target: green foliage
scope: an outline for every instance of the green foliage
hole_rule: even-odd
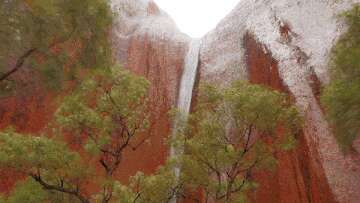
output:
[[[134,203],[136,198],[136,196],[132,189],[130,187],[123,185],[117,181],[114,184],[113,192],[114,200],[115,200],[120,203]]]
[[[6,201],[6,203],[18,203],[22,202],[31,203],[38,203],[43,202],[46,200],[48,200],[47,197],[48,194],[42,189],[40,185],[31,179],[27,180],[22,182],[22,181],[17,183],[16,186],[9,196]]]
[[[0,132],[0,165],[5,168],[17,171],[29,176],[31,181],[21,185],[4,201],[8,202],[19,201],[28,198],[30,202],[42,202],[43,198],[52,202],[80,202],[85,203],[94,202],[123,201],[130,198],[133,194],[130,189],[123,186],[113,178],[113,174],[121,164],[123,153],[126,149],[136,150],[148,137],[141,137],[137,135],[148,127],[148,120],[147,97],[149,82],[143,78],[130,73],[119,67],[114,67],[106,69],[95,70],[69,96],[65,97],[55,114],[54,121],[49,124],[42,135],[31,135],[21,134],[12,129],[8,129]],[[87,194],[86,186],[90,183],[100,188],[99,193]],[[97,173],[95,169],[103,168],[102,174]],[[30,186],[36,183],[42,189],[37,192],[39,188]],[[45,197],[42,192],[46,193]]]
[[[156,174],[145,177],[141,174],[134,177],[133,181],[135,196],[142,202],[154,202],[167,203],[174,195],[179,199],[196,200],[197,196],[192,196],[190,192],[195,192],[199,189],[203,190],[207,200],[212,199],[218,202],[246,202],[246,191],[256,188],[257,184],[251,180],[251,174],[253,170],[272,170],[276,168],[276,161],[273,155],[276,150],[289,150],[293,148],[295,143],[295,135],[299,132],[301,125],[301,120],[295,107],[290,105],[285,95],[258,85],[252,85],[239,81],[227,88],[219,88],[209,85],[204,85],[200,88],[197,109],[190,115],[188,124],[181,126],[182,121],[177,123],[178,134],[169,142],[179,151],[185,152],[168,161],[167,165],[159,170]],[[180,176],[176,177],[174,171],[177,166],[181,168]]]
[[[75,179],[79,178],[87,172],[81,166],[81,159],[78,153],[70,151],[65,143],[42,136],[38,137],[28,135],[24,135],[17,133],[13,129],[9,129],[0,133],[0,144],[1,148],[0,155],[0,166],[15,169],[21,172],[28,173],[36,172],[38,170],[43,170],[44,176],[51,175]]]
[[[183,195],[183,189],[182,185],[177,183],[177,179],[173,171],[175,166],[173,162],[169,161],[166,164],[158,169],[155,174],[150,175],[146,175],[142,172],[138,172],[135,176],[131,177],[129,186],[124,186],[117,182],[114,188],[114,193],[115,199],[122,203],[165,203],[169,202],[175,196],[179,196]]]
[[[298,112],[295,106],[289,104],[288,98],[283,94],[276,91],[272,91],[262,86],[256,85],[251,85],[240,81],[234,83],[232,87],[225,91],[224,98],[225,104],[229,106],[231,111],[231,117],[235,119],[236,128],[240,129],[242,135],[244,129],[250,125],[253,125],[257,131],[271,135],[275,134],[276,131],[279,124],[283,125],[285,136],[290,136],[299,131],[299,127],[301,122]]]
[[[115,67],[109,70],[98,70],[82,83],[78,89],[71,95],[65,98],[63,103],[56,113],[55,117],[59,126],[64,130],[70,132],[74,136],[80,137],[85,134],[89,136],[84,148],[93,155],[97,155],[103,152],[102,148],[111,148],[108,144],[113,144],[115,148],[127,143],[127,141],[135,142],[137,138],[135,134],[146,129],[148,124],[147,116],[147,95],[149,83],[144,78],[136,76],[126,71],[119,67]]]
[[[66,97],[55,115],[56,122],[54,132],[59,133],[71,134],[73,138],[79,138],[81,146],[88,154],[90,159],[95,160],[100,163],[106,173],[106,176],[97,178],[97,184],[101,183],[100,186],[104,192],[99,194],[97,198],[102,200],[108,198],[124,200],[131,197],[130,189],[123,191],[124,186],[114,180],[112,176],[121,163],[123,152],[127,149],[135,150],[142,145],[147,138],[137,136],[148,127],[148,100],[147,96],[149,84],[148,81],[129,72],[119,67],[102,70],[95,70],[70,96]]]
[[[75,199],[70,197],[70,196],[59,193],[60,192],[50,191],[44,190],[40,184],[39,184],[34,180],[30,178],[25,179],[27,180],[17,182],[15,187],[11,192],[6,198],[0,198],[0,202],[3,203],[24,203],[22,202],[31,203],[36,203],[49,202],[56,203],[69,202],[75,203],[79,202]]]
[[[68,184],[76,182],[87,177],[90,173],[90,172],[83,163],[79,154],[70,150],[64,142],[54,140],[43,136],[37,137],[29,135],[24,135],[16,133],[14,130],[10,129],[0,133],[0,164],[2,167],[9,168],[34,177],[39,175],[45,181],[52,183],[56,183],[60,179],[66,180]]]
[[[142,173],[137,173],[137,176],[132,177],[131,184],[132,190],[137,192],[137,198],[136,202],[141,203],[154,203],[169,202],[173,195],[176,195],[176,190],[173,188],[176,184],[176,179],[174,175],[173,171],[169,170],[171,168],[161,167],[155,175],[146,176]]]
[[[66,80],[76,80],[75,90],[61,101],[60,107],[56,112],[54,121],[49,124],[42,134],[33,135],[22,134],[10,129],[0,132],[0,166],[28,175],[28,181],[18,185],[16,189],[9,197],[0,199],[6,202],[43,202],[43,200],[53,202],[105,202],[129,199],[133,194],[129,188],[124,191],[125,186],[114,180],[113,174],[119,167],[123,158],[123,152],[128,149],[135,150],[142,145],[148,137],[139,136],[148,126],[148,101],[147,97],[149,83],[143,78],[134,75],[119,67],[113,67],[111,48],[108,36],[113,17],[108,1],[104,0],[11,0],[0,2],[0,94],[14,93],[22,84],[40,80],[48,87],[59,90]],[[98,193],[90,194],[86,187],[90,183],[100,189]],[[17,77],[19,70],[31,77]],[[103,169],[102,173],[98,173],[95,169]]]
[[[347,32],[343,34],[333,49],[331,69],[331,83],[324,90],[321,100],[325,107],[328,118],[334,130],[334,133],[340,145],[345,152],[351,150],[353,142],[360,133],[360,51],[360,5],[355,5],[353,9],[343,14],[349,27]]]
[[[185,153],[182,157],[182,178],[192,189],[203,188],[208,196],[220,202],[238,202],[238,198],[242,199],[245,191],[257,187],[251,180],[250,175],[253,169],[275,169],[276,161],[273,156],[274,150],[281,150],[285,144],[290,149],[294,146],[288,142],[288,138],[297,134],[300,128],[301,120],[294,106],[290,105],[285,95],[258,85],[251,85],[245,82],[237,81],[231,87],[222,89],[207,85],[201,88],[199,99],[199,104],[191,118],[188,135],[183,136]],[[277,135],[281,126],[283,136]]]
[[[39,71],[45,79],[46,84],[53,88],[58,87],[61,81],[67,78],[71,71],[66,71],[80,67],[81,68],[106,67],[111,63],[111,50],[108,38],[108,34],[112,21],[112,12],[106,0],[10,0],[10,1],[0,1],[0,77],[4,74],[15,67],[15,63],[23,61],[27,67],[31,67]],[[1,80],[0,83],[11,83],[6,80]],[[25,54],[30,51],[29,55]]]
[[[227,88],[218,88],[208,85],[201,86],[197,108],[190,116],[188,122],[178,122],[179,133],[170,142],[177,150],[186,152],[170,159],[154,174],[149,176],[139,173],[130,179],[130,185],[126,186],[115,180],[113,174],[121,163],[123,152],[126,148],[134,149],[144,142],[137,134],[147,128],[147,94],[149,85],[147,81],[118,67],[108,69],[96,70],[70,95],[65,98],[55,115],[55,120],[45,132],[52,131],[48,134],[39,136],[20,134],[11,129],[0,132],[0,165],[30,175],[28,181],[19,184],[13,193],[2,201],[9,202],[21,202],[25,198],[29,202],[49,201],[54,202],[105,202],[109,200],[116,202],[163,203],[170,202],[171,198],[198,200],[191,194],[199,189],[204,191],[207,199],[213,199],[219,202],[246,202],[246,191],[256,188],[257,184],[250,179],[253,170],[273,169],[277,166],[273,151],[293,148],[295,138],[289,139],[297,133],[302,123],[296,110],[287,100],[286,96],[261,86],[238,82]],[[87,195],[82,189],[90,182],[102,189],[98,193]],[[70,149],[63,139],[79,145],[82,155]],[[105,173],[100,175],[88,169],[101,167]],[[175,175],[174,170],[181,168],[179,176]]]

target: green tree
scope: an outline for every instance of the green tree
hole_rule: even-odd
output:
[[[179,130],[179,134],[169,143],[185,153],[171,160],[155,174],[151,176],[145,176],[141,173],[133,177],[131,187],[135,194],[131,195],[132,200],[124,202],[155,203],[165,203],[175,196],[179,199],[187,199],[196,202],[200,202],[199,198],[191,194],[201,189],[205,195],[205,202],[212,200],[219,202],[246,202],[246,191],[256,188],[257,184],[252,179],[251,175],[253,170],[270,170],[276,167],[275,151],[292,149],[296,144],[295,135],[300,131],[301,119],[295,107],[290,104],[286,96],[278,92],[270,90],[264,87],[243,82],[237,82],[228,88],[219,88],[209,85],[205,85],[201,88],[197,106],[194,112],[190,115],[189,122]],[[174,167],[181,167],[181,172],[178,178],[174,173]]]
[[[11,169],[27,175],[32,178],[49,191],[56,190],[69,194],[74,194],[81,200],[86,199],[77,191],[78,186],[89,171],[82,162],[79,154],[69,150],[65,143],[47,138],[43,136],[39,137],[35,137],[31,135],[25,135],[16,133],[14,130],[8,130],[0,133],[0,139],[1,146],[0,157],[0,166]],[[25,189],[36,189],[31,187],[23,187],[20,191],[16,190],[13,197],[8,198],[10,202],[14,199],[37,199],[42,198],[40,192],[39,196],[27,196],[27,194],[32,194],[28,191],[22,191]]]
[[[114,173],[121,165],[124,150],[136,150],[147,138],[137,134],[147,127],[147,92],[148,82],[117,67],[103,71],[97,70],[76,89],[73,94],[65,98],[55,115],[55,121],[40,135],[23,135],[10,128],[0,133],[0,165],[28,176],[27,181],[19,183],[11,195],[1,200],[6,203],[10,203],[27,199],[27,201],[76,202],[88,203],[92,202],[151,203],[169,203],[173,197],[201,202],[193,192],[203,190],[206,201],[213,200],[220,202],[246,202],[246,191],[257,187],[251,176],[253,170],[273,169],[277,166],[273,154],[276,150],[291,150],[295,143],[294,135],[299,132],[301,121],[295,107],[291,105],[285,95],[261,86],[236,81],[230,88],[216,88],[207,84],[201,88],[197,106],[187,122],[180,122],[178,134],[168,143],[184,153],[170,159],[155,174],[147,176],[140,172],[130,179],[130,183],[127,187],[115,179]],[[87,184],[97,185],[98,191],[87,191]],[[178,177],[173,171],[177,168],[182,168]],[[99,167],[103,172],[96,171]]]
[[[108,39],[107,37],[112,20],[112,13],[106,0],[5,0],[0,2],[0,87],[2,91],[14,89],[19,83],[18,78],[15,76],[17,72],[27,72],[23,69],[28,69],[40,73],[45,82],[52,87],[59,87],[54,81],[61,81],[67,76],[74,76],[76,68],[106,67],[110,61],[111,53]]]
[[[64,200],[71,198],[73,203],[78,201],[83,203],[96,202],[104,203],[116,200],[115,192],[122,185],[114,179],[114,172],[121,166],[124,150],[136,150],[148,137],[140,136],[139,133],[147,128],[148,113],[147,102],[148,82],[144,79],[134,75],[118,67],[110,69],[96,71],[87,79],[70,95],[65,98],[55,115],[55,121],[40,135],[27,135],[18,133],[12,129],[0,132],[0,166],[17,171],[29,177],[32,185],[36,183],[47,193],[45,197],[40,191],[33,195],[31,190],[40,190],[39,188],[26,185],[15,191],[6,201],[11,202],[15,200],[27,198],[34,201],[52,198],[61,195],[65,196],[62,202],[69,202]],[[99,192],[88,191],[87,185],[97,185]],[[100,168],[101,172],[95,171]]]
[[[360,132],[360,49],[360,5],[355,5],[353,9],[343,14],[343,16],[349,26],[347,32],[343,34],[333,49],[331,64],[331,82],[324,90],[321,100],[325,107],[327,115],[339,144],[346,153],[352,150],[352,144]]]
[[[36,183],[35,181],[31,181],[31,179],[22,182],[18,182],[15,188],[10,196],[11,197],[6,200],[6,202],[11,203],[17,203],[21,202],[34,203],[44,202],[46,199],[46,193],[42,190],[41,186]]]
[[[54,203],[71,202],[79,202],[74,197],[70,196],[63,195],[62,193],[54,191],[47,191],[43,189],[41,185],[31,178],[28,178],[23,181],[19,181],[8,197],[0,199],[0,203],[33,203],[50,202]]]

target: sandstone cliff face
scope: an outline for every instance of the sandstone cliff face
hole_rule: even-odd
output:
[[[153,1],[145,0],[133,1],[135,0],[113,0],[113,7],[115,11],[119,11],[119,15],[116,20],[114,28],[113,38],[115,54],[119,62],[136,74],[141,75],[148,79],[151,83],[150,92],[151,114],[150,122],[151,126],[149,132],[151,134],[150,143],[141,147],[138,151],[128,153],[132,153],[124,160],[127,167],[119,171],[122,178],[126,180],[129,174],[133,174],[139,170],[147,172],[153,172],[160,164],[164,163],[169,151],[165,143],[165,139],[171,134],[171,122],[168,113],[169,110],[176,105],[184,59],[191,39],[187,36],[179,31],[172,19],[163,11],[159,9]]]
[[[331,48],[345,27],[336,16],[350,7],[351,1],[291,1],[283,0],[269,1],[248,0],[241,1],[238,5],[216,28],[204,37],[200,60],[201,62],[200,80],[214,82],[220,85],[225,85],[236,79],[248,79],[254,83],[264,84],[278,90],[290,93],[294,99],[300,111],[305,116],[305,126],[302,134],[299,138],[299,148],[290,153],[281,153],[277,154],[279,165],[278,171],[274,174],[255,174],[261,185],[254,198],[254,202],[358,202],[360,198],[358,190],[360,183],[360,170],[356,157],[344,156],[337,145],[335,140],[325,119],[318,100],[320,85],[327,83],[329,79],[327,65]]]
[[[176,104],[179,83],[182,72],[183,62],[190,38],[180,32],[173,21],[165,12],[161,11],[153,1],[145,0],[112,0],[112,7],[117,14],[114,27],[112,38],[114,49],[116,59],[126,68],[137,74],[145,77],[151,82],[150,93],[151,113],[149,134],[151,135],[150,141],[144,144],[136,151],[129,151],[124,157],[123,163],[118,172],[118,177],[124,182],[128,181],[129,176],[133,175],[138,171],[143,171],[147,173],[155,171],[159,165],[163,164],[169,151],[164,140],[170,134],[171,122],[168,115],[168,111]],[[36,133],[43,129],[51,118],[58,105],[55,101],[58,94],[49,93],[45,88],[42,88],[43,84],[34,84],[22,90],[12,97],[1,98],[0,103],[0,129],[10,125],[17,127],[21,132]],[[0,170],[0,192],[7,192],[13,187],[16,177],[12,172],[6,170]],[[19,77],[29,77],[32,73],[27,73]]]
[[[277,152],[275,155],[278,161],[278,168],[275,173],[259,171],[255,171],[254,176],[261,184],[260,189],[251,194],[253,202],[336,202],[330,189],[322,168],[315,168],[317,165],[309,157],[311,154],[303,133],[297,136],[298,141],[298,145],[296,149],[289,152]],[[244,44],[246,57],[245,59],[249,74],[249,79],[251,83],[266,85],[276,90],[292,95],[287,86],[285,86],[283,81],[279,74],[278,63],[272,56],[268,49],[263,45],[257,42],[253,36],[247,33],[244,37]]]
[[[52,117],[55,110],[54,94],[45,89],[43,84],[39,83],[39,78],[33,76],[37,74],[27,70],[24,73],[15,75],[16,80],[20,82],[22,87],[17,91],[15,95],[0,97],[0,129],[2,129],[10,126],[16,127],[20,131],[24,133],[37,133],[43,128]],[[17,180],[23,176],[2,168],[0,170],[0,192],[9,192]],[[29,78],[29,75],[32,75],[34,80],[28,80],[24,78]]]
[[[351,1],[321,0],[242,0],[238,5],[217,27],[202,39],[198,80],[212,82],[222,86],[238,79],[247,79],[253,83],[262,84],[290,94],[305,117],[305,126],[302,134],[298,138],[298,148],[288,153],[280,152],[276,154],[280,164],[276,173],[257,172],[253,175],[260,183],[260,188],[251,195],[253,202],[319,202],[323,203],[336,202],[358,202],[360,198],[360,166],[353,157],[343,155],[338,147],[321,110],[318,100],[320,86],[329,82],[327,65],[330,50],[345,27],[335,16],[350,7]],[[151,125],[149,132],[152,136],[149,144],[145,144],[136,152],[129,152],[123,167],[119,171],[119,177],[124,181],[138,170],[150,173],[163,163],[169,151],[164,144],[164,139],[170,135],[171,122],[166,112],[176,104],[183,63],[191,39],[180,32],[169,16],[158,8],[152,0],[112,0],[112,7],[118,13],[112,37],[116,59],[130,70],[147,78],[151,83],[150,91],[152,108]],[[36,133],[44,127],[56,108],[55,95],[47,92],[35,84],[31,90],[20,93],[15,97],[4,98],[0,100],[0,129],[10,124],[17,126],[21,131]],[[8,191],[14,181],[13,174],[0,172],[0,191]],[[194,99],[192,105],[197,105]]]

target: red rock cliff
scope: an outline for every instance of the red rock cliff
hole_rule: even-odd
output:
[[[328,82],[328,71],[327,64],[330,50],[345,27],[336,17],[341,12],[350,7],[349,1],[272,0],[242,0],[239,4],[215,29],[203,37],[200,56],[199,80],[212,82],[219,85],[226,85],[237,79],[247,79],[254,83],[263,84],[278,90],[288,92],[305,118],[303,134],[298,137],[298,148],[288,153],[276,153],[279,163],[278,169],[274,174],[257,172],[256,177],[261,186],[252,196],[253,202],[302,202],[317,202],[321,203],[338,202],[360,202],[360,168],[354,157],[344,156],[337,145],[325,119],[317,99],[321,85]],[[155,3],[149,0],[112,0],[112,6],[118,13],[112,38],[116,59],[133,72],[146,77],[151,83],[150,91],[152,108],[151,127],[149,131],[152,135],[150,145],[144,145],[138,152],[132,153],[125,161],[126,166],[119,170],[119,177],[124,180],[138,170],[153,171],[166,159],[168,150],[162,139],[170,135],[171,125],[167,112],[176,102],[184,58],[190,39],[179,31],[169,16],[158,8]],[[56,108],[53,95],[44,91],[41,85],[34,84],[34,88],[22,92],[14,97],[2,98],[0,102],[0,128],[10,124],[16,125],[22,131],[35,133],[42,129]],[[9,174],[0,172],[0,191],[7,191],[15,180]]]
[[[143,145],[136,151],[129,151],[125,157],[121,166],[117,172],[118,177],[125,182],[139,170],[148,173],[155,171],[159,165],[163,164],[169,151],[163,140],[170,134],[171,122],[168,115],[168,111],[176,104],[176,101],[185,52],[187,51],[190,38],[178,31],[175,24],[169,16],[158,8],[156,4],[152,1],[144,0],[131,1],[127,0],[114,0],[112,3],[113,8],[119,15],[116,17],[112,39],[116,59],[126,68],[137,74],[145,77],[151,82],[150,93],[151,113],[150,122],[151,126],[148,132],[151,136],[149,143]],[[43,129],[52,116],[57,107],[55,100],[57,95],[49,92],[43,88],[43,84],[34,84],[21,90],[14,97],[2,97],[0,101],[0,128],[13,125],[23,132],[36,133]],[[5,169],[0,171],[0,192],[7,192],[12,188],[15,181],[14,175]],[[28,77],[32,73],[21,73],[19,77]]]
[[[153,172],[159,165],[164,163],[169,151],[164,142],[171,132],[171,122],[168,115],[168,111],[176,104],[180,80],[182,72],[184,58],[187,51],[190,38],[180,32],[173,21],[167,14],[160,10],[154,2],[145,0],[136,1],[114,0],[113,8],[120,11],[114,26],[113,42],[116,53],[116,58],[127,68],[139,75],[143,76],[149,80],[151,84],[150,91],[151,115],[150,121],[151,125],[149,132],[152,136],[150,140],[150,144],[142,146],[138,151],[130,153],[125,160],[126,168],[120,171],[122,178],[127,179],[129,174],[134,174],[137,170],[142,170],[146,172]]]
[[[342,154],[325,119],[318,100],[320,85],[328,83],[328,59],[331,48],[335,43],[338,37],[345,28],[336,16],[343,11],[350,8],[351,3],[342,1],[311,1],[297,0],[293,1],[281,0],[270,1],[262,0],[248,0],[240,2],[234,10],[224,19],[219,23],[216,29],[210,32],[204,37],[200,60],[201,62],[200,81],[209,81],[221,85],[226,85],[236,79],[246,79],[253,83],[263,84],[278,90],[288,92],[293,98],[300,111],[305,116],[305,123],[302,135],[298,137],[298,148],[289,153],[280,153],[276,154],[279,164],[277,172],[273,174],[260,173],[255,176],[261,185],[252,198],[254,202],[360,202],[360,177],[359,162],[353,157]]]

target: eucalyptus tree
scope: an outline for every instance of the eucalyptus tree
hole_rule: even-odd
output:
[[[189,121],[183,125],[182,130],[178,130],[179,134],[169,141],[171,145],[185,152],[173,159],[169,159],[167,164],[159,169],[158,173],[146,177],[142,172],[132,178],[131,190],[122,190],[127,196],[133,198],[123,202],[158,203],[168,203],[174,196],[179,199],[184,199],[196,202],[207,202],[211,200],[217,202],[244,202],[248,191],[257,187],[252,175],[255,170],[275,170],[277,163],[273,153],[283,150],[292,150],[296,144],[296,137],[300,131],[302,122],[301,118],[295,106],[293,106],[286,95],[259,85],[253,85],[239,81],[226,88],[219,88],[209,85],[205,85],[200,89],[196,108],[189,117]],[[175,167],[181,167],[180,177],[176,176],[173,171]],[[199,199],[199,190],[203,195],[203,199]]]
[[[65,76],[74,76],[78,68],[106,67],[110,63],[111,51],[107,37],[112,20],[113,15],[107,1],[105,0],[4,0],[0,2],[0,87],[2,91],[14,89],[19,83],[20,77],[15,77],[23,74],[28,70],[34,78],[34,74],[39,74],[50,87],[58,87],[59,81],[67,79]]]
[[[252,176],[253,170],[271,170],[277,168],[274,153],[280,150],[291,150],[296,144],[296,136],[300,129],[301,119],[296,109],[285,95],[261,86],[238,82],[227,88],[218,88],[208,85],[202,87],[199,94],[197,106],[186,122],[181,123],[178,135],[169,140],[169,144],[184,151],[181,155],[171,158],[153,176],[139,172],[131,178],[128,185],[121,184],[113,174],[122,166],[122,160],[125,150],[136,150],[148,137],[138,135],[148,126],[147,92],[148,82],[119,68],[114,68],[109,71],[97,71],[81,84],[74,93],[66,97],[55,115],[55,121],[49,125],[42,135],[25,135],[9,129],[0,133],[0,165],[9,169],[17,171],[28,177],[28,182],[18,185],[5,202],[27,198],[36,201],[69,202],[78,202],[166,203],[175,197],[201,203],[197,192],[202,191],[205,201],[215,200],[217,202],[242,202],[246,200],[246,193],[251,189],[255,189],[257,185]],[[181,168],[180,177],[176,176],[173,170],[177,167]],[[89,185],[95,185],[98,190],[89,190]]]
[[[134,75],[118,67],[112,69],[98,70],[90,75],[74,92],[65,98],[55,115],[54,121],[49,124],[42,134],[29,135],[17,132],[13,128],[0,132],[0,167],[15,171],[29,178],[27,182],[18,185],[9,197],[5,198],[5,202],[13,202],[13,200],[22,199],[38,200],[56,202],[80,202],[84,203],[95,202],[111,202],[116,201],[115,190],[122,185],[115,178],[115,173],[122,165],[123,156],[125,151],[133,151],[140,147],[148,137],[139,134],[147,128],[148,122],[147,95],[149,83],[143,78]]]

